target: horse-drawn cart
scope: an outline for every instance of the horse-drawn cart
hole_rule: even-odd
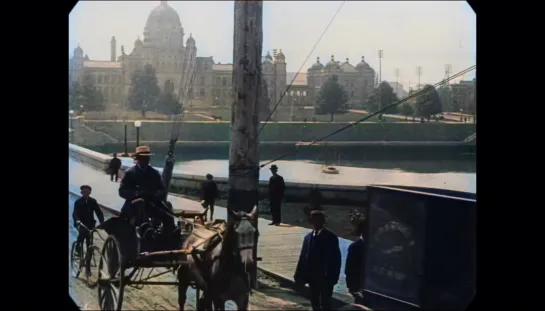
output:
[[[179,285],[179,279],[168,281],[152,281],[152,279],[170,273],[176,274],[180,266],[186,263],[188,256],[194,256],[206,250],[204,247],[199,247],[217,237],[221,238],[226,226],[225,222],[221,220],[203,225],[196,224],[191,221],[197,217],[205,220],[204,212],[191,211],[179,214],[178,226],[170,236],[170,244],[164,249],[159,250],[150,248],[150,244],[157,241],[157,231],[145,224],[136,229],[125,220],[115,217],[108,219],[101,227],[108,235],[104,242],[99,263],[98,294],[100,310],[121,310],[123,301],[124,290],[127,285],[140,290],[144,285]],[[193,244],[189,247],[184,248],[183,243],[189,236],[197,234],[195,226],[206,232],[211,232],[204,239],[200,239],[200,245]],[[194,282],[189,282],[191,286],[197,290],[197,308],[201,310],[201,290]]]

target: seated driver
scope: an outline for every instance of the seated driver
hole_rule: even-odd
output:
[[[134,156],[136,161],[136,165],[126,171],[120,185],[119,191],[119,195],[126,200],[121,210],[120,217],[129,220],[134,226],[139,226],[149,218],[153,218],[153,223],[162,223],[164,232],[172,232],[174,228],[174,221],[172,217],[161,211],[163,200],[166,199],[166,191],[162,181],[161,174],[149,164],[151,155],[150,148],[146,146],[141,146],[136,148],[136,152]]]

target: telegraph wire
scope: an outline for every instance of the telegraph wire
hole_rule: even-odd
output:
[[[310,146],[315,144],[339,133],[349,128],[353,127],[362,122],[374,116],[382,113],[411,99],[416,97],[421,94],[425,93],[455,78],[462,76],[471,71],[476,69],[476,64],[470,67],[431,86],[425,88],[396,102],[381,109],[345,126],[342,127],[323,137],[313,141],[307,144],[301,145],[296,145],[296,150],[285,154],[272,160],[260,165],[259,167],[262,168],[268,165],[286,157],[297,153],[299,149],[298,147],[303,147]]]
[[[286,89],[283,93],[271,112],[270,112],[268,116],[259,130],[257,136],[258,137],[265,126],[281,102],[284,97],[287,93],[306,63],[312,54],[323,37],[342,8],[347,1],[343,1],[322,33],[308,55],[290,83]],[[276,80],[275,83],[276,85]]]

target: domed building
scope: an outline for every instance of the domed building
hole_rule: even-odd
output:
[[[317,62],[310,67],[306,74],[306,80],[308,88],[308,97],[307,102],[311,103],[315,103],[317,95],[323,85],[331,76],[336,75],[339,79],[339,83],[343,86],[347,93],[349,98],[348,102],[348,106],[354,108],[360,108],[362,104],[372,92],[374,87],[375,71],[365,61],[363,55],[361,62],[354,67],[347,58],[343,64],[335,60],[333,54],[330,61],[325,66],[320,63],[320,57],[317,58]]]
[[[142,41],[139,36],[135,41],[132,50],[121,48],[121,55],[117,56],[117,43],[114,36],[110,42],[110,61],[91,60],[85,55],[82,48],[78,46],[69,62],[69,77],[70,85],[76,81],[81,81],[83,74],[90,74],[95,84],[103,94],[107,105],[122,107],[129,90],[132,76],[135,70],[142,68],[147,64],[151,64],[155,68],[159,87],[163,90],[167,81],[171,81],[174,86],[174,92],[178,94],[182,88],[186,91],[190,98],[196,101],[192,104],[215,105],[231,105],[231,81],[233,65],[215,63],[212,57],[198,57],[196,39],[191,35],[184,41],[185,32],[177,12],[165,1],[161,1],[160,5],[153,9],[146,20]],[[271,56],[263,61],[263,74],[271,99],[280,97],[286,86],[286,68],[285,55],[280,51],[273,60]]]

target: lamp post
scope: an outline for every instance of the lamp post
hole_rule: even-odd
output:
[[[73,118],[74,110],[70,110],[69,112],[70,118],[70,128],[73,129]]]
[[[141,121],[136,121],[135,120],[134,125],[136,128],[136,147],[139,147],[139,130],[141,126]]]
[[[125,121],[124,126],[124,152],[122,156],[124,157],[128,157],[127,142],[127,124]]]

